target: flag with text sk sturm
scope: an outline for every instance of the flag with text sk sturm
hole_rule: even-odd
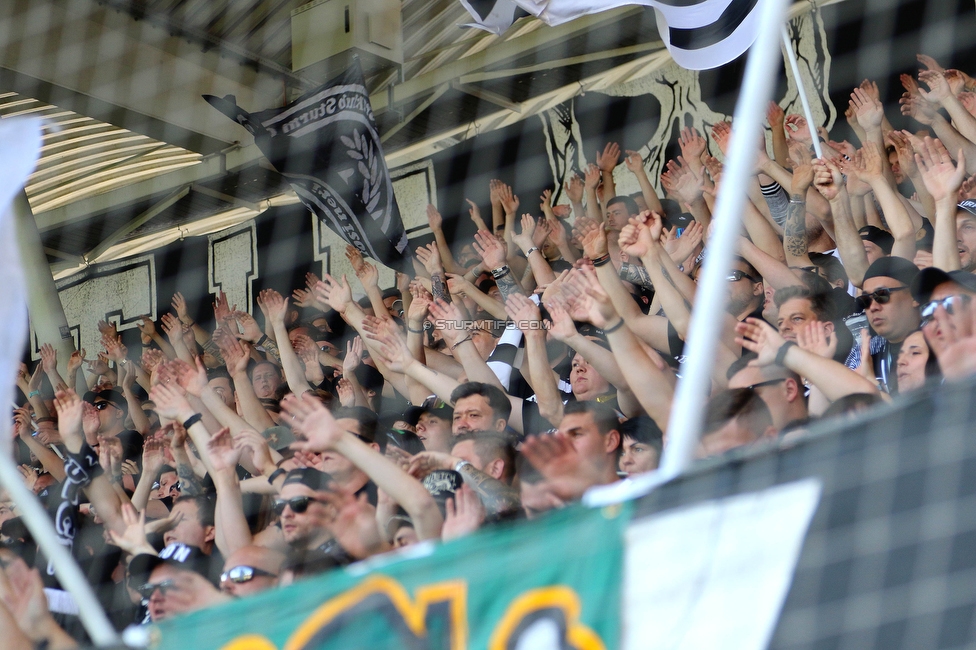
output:
[[[655,9],[661,38],[675,62],[683,68],[695,70],[716,68],[728,63],[742,54],[751,46],[757,35],[760,0],[480,0],[476,13],[466,0],[461,0],[475,20],[474,26],[496,33],[502,33],[515,19],[508,20],[507,25],[499,25],[499,17],[512,15],[506,6],[512,2],[550,26],[558,25],[583,16],[629,5],[649,6]],[[497,10],[484,5],[496,5]]]
[[[304,204],[333,230],[364,254],[399,271],[409,267],[406,235],[381,147],[379,135],[360,67],[357,62],[341,75],[284,107],[250,114],[238,106],[234,97],[203,96],[209,103],[253,133],[256,144],[278,172],[286,178]]]

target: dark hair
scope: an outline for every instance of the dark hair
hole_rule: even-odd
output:
[[[215,500],[206,495],[189,495],[185,496],[180,496],[174,503],[174,505],[179,503],[190,502],[195,503],[197,510],[197,519],[199,524],[204,527],[215,525]]]
[[[391,297],[396,297],[397,299],[401,299],[401,291],[395,287],[384,289],[381,294],[381,298],[384,300]]]
[[[212,368],[207,370],[207,376],[208,382],[214,379],[222,378],[226,379],[231,382],[233,388],[233,382],[231,377],[229,373],[226,368],[221,366],[221,367]]]
[[[656,422],[647,415],[642,415],[626,420],[619,425],[619,431],[623,437],[632,439],[650,446],[660,454],[663,448],[663,433]]]
[[[545,480],[541,473],[523,454],[518,454],[515,461],[515,470],[521,484],[535,485]]]
[[[620,203],[624,204],[625,207],[630,215],[637,215],[640,211],[635,201],[628,196],[619,195],[607,200],[606,207],[608,208],[612,205]]]
[[[753,389],[740,388],[725,390],[715,394],[708,402],[703,430],[703,436],[715,432],[733,420],[740,420],[742,425],[750,430],[759,438],[763,435],[766,429],[773,425],[772,417],[769,408]]]
[[[884,402],[879,394],[857,393],[853,393],[840,398],[832,403],[822,414],[821,419],[825,419],[835,416],[853,414],[872,407],[877,404]]]
[[[360,434],[361,438],[366,442],[377,442],[380,446],[382,451],[385,446],[385,437],[381,437],[381,440],[376,440],[376,434],[378,419],[378,415],[366,407],[356,406],[349,407],[340,407],[333,412],[333,416],[337,419],[347,418],[356,420],[359,424]]]
[[[757,282],[762,281],[762,278],[757,269],[749,262],[744,258],[740,256],[734,256],[733,259],[734,262],[742,264],[746,267],[746,273],[750,276]]]
[[[807,287],[789,286],[777,290],[774,296],[774,303],[778,309],[789,300],[796,299],[807,299],[810,303],[811,309],[820,322],[833,321],[832,304],[830,293],[830,287],[826,292],[813,291]],[[826,284],[826,281],[813,274],[805,273],[817,278]]]
[[[473,441],[475,453],[482,462],[486,463],[499,458],[503,460],[505,465],[503,480],[510,481],[515,471],[515,449],[510,436],[494,431],[474,431],[459,435],[454,438],[453,446],[466,441]]]
[[[828,283],[832,284],[843,279],[845,290],[849,282],[849,278],[843,263],[836,257],[832,255],[821,253],[812,252],[808,254],[813,264],[821,268],[826,274]]]
[[[611,431],[615,430],[620,431],[620,424],[616,413],[613,409],[606,405],[592,400],[582,400],[578,401],[571,401],[566,404],[563,411],[564,416],[574,414],[587,413],[591,414],[600,434],[605,435]]]
[[[508,396],[500,389],[490,384],[479,382],[465,382],[454,389],[450,397],[451,404],[456,405],[457,401],[464,398],[477,395],[484,397],[488,402],[496,419],[501,418],[507,422],[511,415],[512,406]]]

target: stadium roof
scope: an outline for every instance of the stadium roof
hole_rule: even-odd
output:
[[[239,105],[253,111],[278,106],[325,81],[328,75],[292,70],[292,13],[303,0],[76,0],[67,4],[50,0],[12,0],[0,6],[0,115],[37,114],[49,120],[40,164],[26,189],[53,269],[59,277],[96,262],[114,259],[163,245],[179,237],[213,231],[250,218],[271,205],[298,202],[278,174],[268,168],[247,133],[201,100],[201,94],[236,95]],[[502,36],[459,26],[471,19],[457,0],[405,0],[402,5],[403,64],[372,68],[367,80],[389,163],[396,166],[420,159],[468,138],[526,119],[587,90],[599,90],[641,76],[671,60],[658,36],[652,9],[627,7],[582,18],[556,28],[532,18],[522,18]]]

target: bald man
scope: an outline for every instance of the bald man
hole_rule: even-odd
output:
[[[285,559],[283,553],[259,546],[250,545],[242,547],[230,555],[224,563],[220,586],[222,591],[236,597],[252,595],[276,586],[281,567]]]

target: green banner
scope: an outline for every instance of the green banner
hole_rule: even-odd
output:
[[[495,527],[478,534],[426,550],[416,548],[283,588],[159,624],[153,632],[153,648],[189,650],[347,650],[357,648],[405,650],[515,649],[523,637],[550,640],[543,647],[597,650],[618,648],[624,531],[629,519],[630,505],[593,510],[573,506],[535,521]]]

